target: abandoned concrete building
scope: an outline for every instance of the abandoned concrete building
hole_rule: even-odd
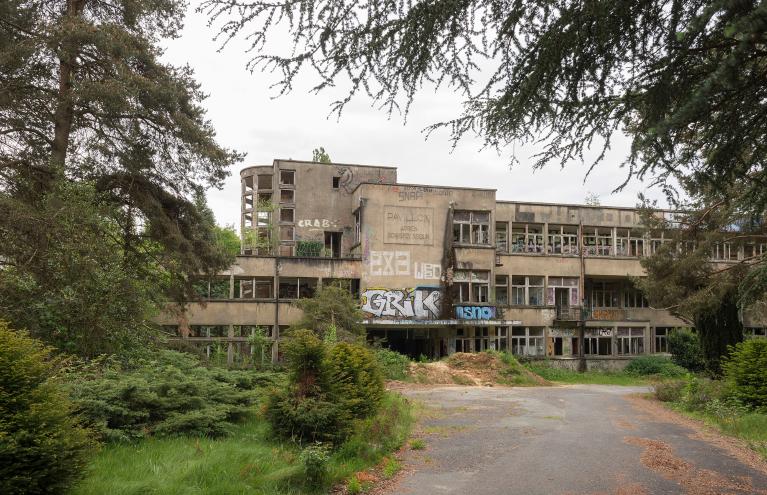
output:
[[[508,350],[516,354],[556,358],[564,365],[583,356],[595,366],[617,366],[636,355],[666,352],[669,331],[686,324],[665,311],[650,308],[641,293],[632,286],[631,277],[644,275],[638,258],[651,254],[665,239],[644,235],[638,213],[631,208],[516,202],[496,199],[496,190],[397,183],[397,169],[386,167],[275,160],[271,166],[254,166],[241,170],[241,230],[244,249],[229,271],[202,287],[205,304],[193,304],[179,317],[168,312],[159,321],[176,337],[225,353],[228,360],[246,359],[251,351],[247,336],[259,326],[274,340],[271,357],[278,359],[280,334],[301,316],[295,300],[312,296],[320,284],[340,284],[360,298],[368,339],[380,339],[386,346],[411,356],[441,357],[456,352],[476,352],[488,349]],[[713,254],[713,262],[726,263],[767,251],[767,243],[725,245]],[[765,322],[743,321],[748,334],[765,337]]]

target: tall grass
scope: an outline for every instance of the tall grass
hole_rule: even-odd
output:
[[[304,484],[302,466],[299,459],[300,448],[291,442],[281,443],[270,438],[268,424],[262,418],[254,418],[238,426],[232,436],[220,439],[185,438],[146,439],[134,444],[115,444],[106,446],[91,464],[86,479],[75,488],[71,495],[126,495],[155,493],[172,495],[179,494],[226,494],[255,493],[267,495],[312,493],[312,489]],[[413,422],[413,416],[407,401],[399,395],[386,394],[380,412],[372,418],[357,424],[355,434],[331,456],[328,467],[330,483],[336,483],[379,462],[388,454],[402,445],[407,437]]]
[[[649,383],[648,379],[644,377],[631,375],[624,372],[592,371],[580,372],[567,369],[554,367],[545,362],[533,361],[524,365],[527,369],[549,381],[570,384],[593,384],[616,385],[645,385]]]

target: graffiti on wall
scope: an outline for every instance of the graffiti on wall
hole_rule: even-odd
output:
[[[433,209],[427,207],[384,206],[384,243],[388,243],[422,245],[433,245],[434,234],[433,233]]]
[[[338,228],[338,221],[334,220],[325,219],[317,218],[312,219],[302,219],[298,221],[298,227],[305,228],[312,228],[316,229],[329,228]]]
[[[479,320],[489,320],[495,318],[496,314],[496,308],[493,306],[455,306],[456,319]]]
[[[364,291],[362,295],[362,311],[373,317],[380,318],[392,318],[399,319],[403,318],[418,319],[437,319],[440,313],[441,293],[439,288],[431,287],[419,287],[403,289],[371,288]]]
[[[423,280],[439,280],[441,276],[441,265],[435,263],[411,262],[411,255],[410,251],[370,251],[368,257],[369,275],[374,276],[412,276],[416,279]]]

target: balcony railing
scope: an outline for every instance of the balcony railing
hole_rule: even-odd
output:
[[[580,321],[582,317],[582,308],[578,306],[569,306],[565,307],[556,307],[556,320],[563,321]]]
[[[624,308],[587,308],[585,312],[586,320],[611,321],[624,321],[628,319],[628,311]]]

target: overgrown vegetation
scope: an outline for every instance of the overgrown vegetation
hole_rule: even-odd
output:
[[[364,335],[365,329],[361,322],[364,318],[357,301],[347,289],[330,284],[318,288],[313,297],[298,300],[297,305],[302,311],[302,315],[299,321],[291,326],[291,330],[295,329],[302,330],[311,330],[320,338],[324,338],[329,329],[333,328],[337,340],[353,342]]]
[[[703,420],[718,427],[724,432],[745,440],[750,446],[767,458],[767,409],[765,399],[767,395],[767,341],[754,339],[738,344],[723,365],[724,374],[723,379],[717,380],[688,374],[684,380],[677,380],[656,384],[655,395],[659,400],[669,403],[676,409]]]
[[[555,382],[577,384],[577,383],[588,384],[621,385],[643,385],[648,383],[648,377],[633,375],[623,372],[600,371],[594,370],[584,372],[580,372],[563,368],[555,367],[544,361],[532,361],[523,365],[529,370],[548,381]]]
[[[672,361],[676,364],[692,372],[701,372],[705,367],[705,363],[703,354],[697,334],[689,329],[683,328],[679,329],[674,329],[668,336],[668,349],[672,356]]]
[[[689,371],[677,365],[667,358],[660,356],[647,355],[638,357],[634,359],[624,368],[624,372],[629,375],[636,376],[653,376],[667,378],[671,378],[684,376]]]
[[[158,437],[183,435],[217,437],[231,433],[234,424],[244,421],[253,411],[251,406],[256,402],[258,389],[281,381],[275,374],[204,367],[194,356],[165,349],[135,362],[128,367],[115,363],[70,376],[69,389],[77,410],[106,441],[133,441],[150,436]]]
[[[63,361],[52,354],[53,350],[25,333],[11,330],[5,322],[0,321],[0,426],[0,492],[7,495],[36,494],[56,494],[63,493],[82,476],[82,472],[95,446],[92,433],[82,426],[59,380]]]
[[[392,380],[406,380],[408,377],[408,372],[411,361],[408,357],[399,353],[382,347],[378,347],[373,350],[378,365],[382,372],[385,379]]]

